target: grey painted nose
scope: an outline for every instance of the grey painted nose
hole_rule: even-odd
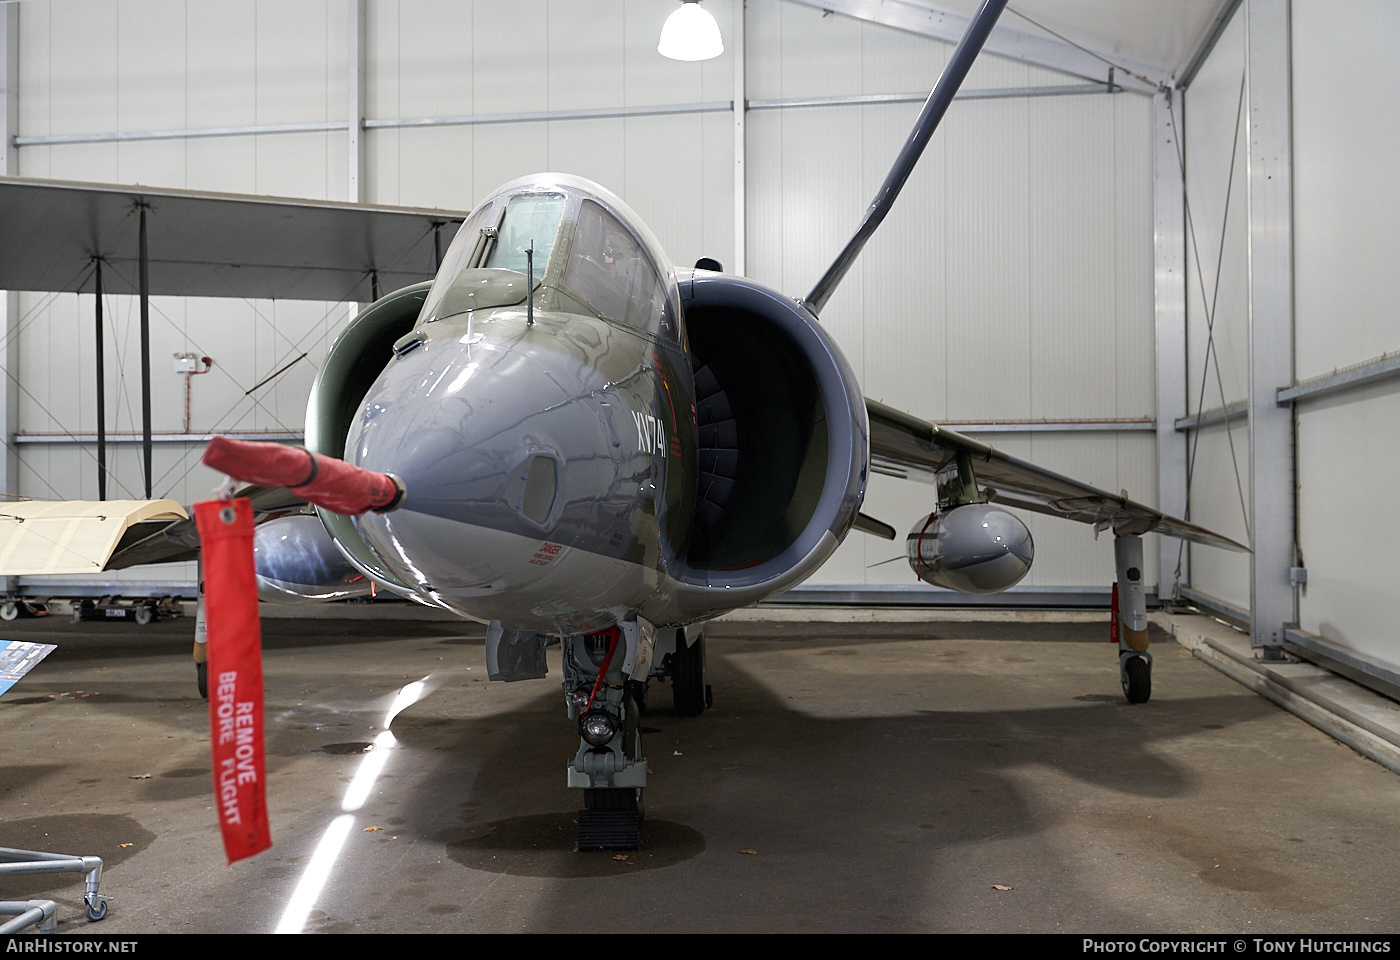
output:
[[[545,412],[568,401],[557,374],[540,356],[521,356],[517,350],[449,341],[419,348],[391,363],[369,391],[347,443],[347,458],[358,465],[380,464],[377,469],[397,475],[411,491],[402,508],[464,523],[500,526],[510,520],[492,515],[511,508],[511,481],[522,466],[527,479],[534,458],[558,456],[557,425]],[[548,472],[535,467],[536,478]]]
[[[411,583],[487,587],[552,537],[568,502],[590,496],[578,481],[570,486],[569,460],[595,461],[603,442],[599,413],[571,358],[544,351],[528,351],[520,342],[469,344],[452,340],[424,345],[395,360],[371,388],[347,440],[346,458],[355,464],[394,474],[404,482],[407,494],[401,507],[393,513],[361,517],[360,532],[382,560]]]

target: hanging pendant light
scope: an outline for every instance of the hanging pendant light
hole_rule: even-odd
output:
[[[701,8],[696,0],[687,0],[668,17],[662,29],[657,49],[662,55],[672,59],[684,61],[695,61],[711,59],[720,55],[724,48],[718,25],[713,15]]]

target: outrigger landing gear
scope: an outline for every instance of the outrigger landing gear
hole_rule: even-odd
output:
[[[639,846],[643,811],[641,796],[646,784],[646,762],[642,751],[639,725],[640,707],[637,686],[644,688],[650,669],[655,637],[649,625],[627,622],[599,633],[563,638],[564,689],[570,717],[579,723],[580,748],[568,768],[568,786],[584,789],[584,809],[579,811],[577,850],[636,850]]]
[[[207,629],[205,616],[204,585],[201,561],[198,567],[197,582],[197,594],[194,644],[193,649],[193,659],[196,670],[196,682],[199,695],[204,700],[208,701],[207,662]]]
[[[1143,576],[1143,548],[1140,536],[1123,534],[1115,537],[1115,557],[1117,577],[1113,592],[1112,609],[1112,640],[1118,647],[1121,683],[1125,696],[1130,703],[1145,703],[1151,698],[1152,655],[1147,652],[1149,642]]]
[[[1152,659],[1151,654],[1146,652],[1120,651],[1120,666],[1121,682],[1125,696],[1130,703],[1145,703],[1151,698],[1151,673]]]

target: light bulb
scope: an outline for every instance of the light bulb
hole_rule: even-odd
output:
[[[713,15],[701,8],[698,2],[691,1],[684,3],[668,17],[663,27],[658,44],[658,52],[671,59],[686,61],[695,61],[711,59],[720,55],[724,49],[718,25]]]

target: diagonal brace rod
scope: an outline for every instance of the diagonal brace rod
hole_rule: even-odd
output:
[[[1008,0],[983,0],[925,103],[907,140],[854,236],[803,301],[814,315],[819,314],[868,241],[888,213],[982,48]]]

